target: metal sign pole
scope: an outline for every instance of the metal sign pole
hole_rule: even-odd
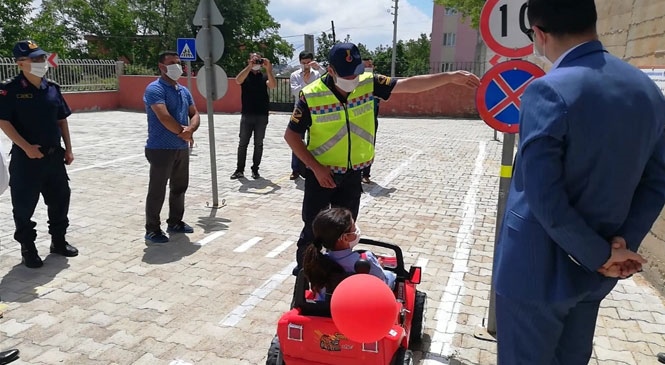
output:
[[[495,235],[494,254],[494,258],[496,255],[501,227],[505,212],[506,204],[512,178],[515,140],[515,134],[504,133],[502,153],[499,192],[497,208],[497,215]],[[493,284],[491,285],[489,311],[487,327],[487,331],[494,336],[496,335],[496,329],[495,298],[496,294]]]
[[[187,75],[187,87],[191,94],[192,90],[192,82],[191,75],[192,77],[191,61],[185,61],[185,65],[187,70],[186,77]],[[191,154],[193,149],[193,141],[189,143],[189,153]],[[188,118],[188,125],[190,124]]]
[[[185,61],[185,63],[187,70],[187,86],[188,90],[192,91],[192,80],[191,75],[192,77],[191,61]]]
[[[207,102],[206,104],[208,119],[210,154],[211,175],[212,185],[212,208],[219,208],[218,195],[218,188],[216,158],[215,141],[214,116],[213,103],[216,98],[216,89],[215,76],[212,61],[212,33],[210,21],[211,13],[211,2],[206,0],[202,21],[202,31],[208,33],[207,42],[208,51],[204,58],[204,64],[206,71],[206,96]]]
[[[505,212],[506,204],[512,178],[512,173],[514,153],[515,138],[515,134],[509,133],[503,133],[503,142],[501,164],[500,172],[499,193],[497,207],[497,211],[494,247],[494,257],[496,256],[501,226]],[[491,284],[489,310],[486,326],[486,329],[476,332],[474,337],[494,341],[496,337],[496,312],[495,305],[496,295],[493,283],[493,280]]]

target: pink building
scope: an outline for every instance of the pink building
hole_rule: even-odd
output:
[[[478,65],[483,64],[478,62],[477,51],[479,40],[480,40],[478,31],[470,27],[468,20],[464,20],[454,9],[447,9],[440,5],[434,4],[432,26],[430,60],[430,73],[443,72],[458,69],[463,69],[479,73]]]

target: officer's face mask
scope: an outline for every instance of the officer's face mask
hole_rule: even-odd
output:
[[[44,77],[48,70],[48,64],[45,62],[31,62],[30,67],[30,71],[29,71],[31,74],[40,78]]]
[[[341,77],[337,76],[334,84],[342,90],[348,93],[352,92],[358,86],[359,82],[359,76],[356,76],[354,79],[348,80]]]
[[[182,73],[182,68],[180,64],[171,64],[166,66],[167,72],[166,70],[166,74],[171,80],[176,81],[181,77]]]

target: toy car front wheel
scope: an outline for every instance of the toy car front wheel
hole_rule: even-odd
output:
[[[286,365],[283,359],[283,355],[281,351],[279,340],[277,336],[275,336],[272,341],[271,344],[266,361],[266,365]]]
[[[414,365],[413,360],[413,355],[411,351],[406,349],[402,347],[400,347],[395,354],[392,361],[391,361],[390,365]]]
[[[411,331],[409,337],[409,348],[414,349],[414,345],[415,346],[419,345],[422,341],[424,330],[424,320],[426,305],[427,296],[425,292],[416,291],[412,323],[411,326]]]

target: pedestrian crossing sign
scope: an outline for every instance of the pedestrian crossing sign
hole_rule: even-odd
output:
[[[197,57],[196,58],[196,53],[195,38],[177,38],[177,52],[181,61],[195,61]]]

